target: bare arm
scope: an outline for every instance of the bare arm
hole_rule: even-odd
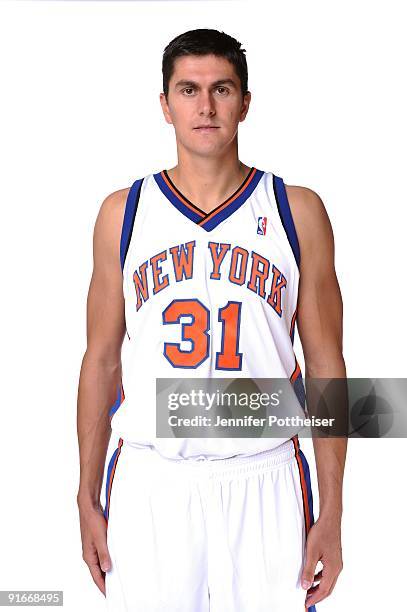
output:
[[[111,433],[109,411],[116,398],[121,379],[121,348],[125,332],[124,301],[122,286],[122,274],[120,262],[120,236],[124,212],[125,200],[128,190],[120,190],[109,195],[101,205],[95,224],[93,239],[93,252],[94,266],[87,299],[87,348],[82,361],[78,392],[77,417],[77,426],[80,460],[80,480],[77,498],[80,516],[83,551],[83,558],[88,565],[94,580],[104,594],[104,578],[100,569],[110,562],[106,544],[106,527],[100,503],[100,497],[107,449]]]
[[[342,324],[343,312],[342,299],[334,265],[334,238],[330,222],[322,201],[318,195],[309,188],[286,187],[300,246],[301,257],[297,323],[305,360],[305,378],[346,378],[346,369],[342,352]],[[347,438],[313,438],[318,480],[320,507],[318,526],[310,530],[307,546],[307,560],[302,577],[310,583],[323,577],[318,586],[308,589],[311,596],[307,602],[308,607],[328,596],[332,591],[342,567],[341,540],[342,493],[343,477],[347,446]],[[315,566],[320,559],[325,569],[314,578]]]

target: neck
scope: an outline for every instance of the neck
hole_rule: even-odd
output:
[[[210,212],[236,191],[250,171],[250,167],[244,164],[236,157],[229,156],[221,159],[217,158],[191,157],[189,154],[188,157],[179,157],[177,165],[167,171],[171,180],[180,192],[199,208],[205,212]]]

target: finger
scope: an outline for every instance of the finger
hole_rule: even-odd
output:
[[[306,556],[306,560],[302,574],[301,581],[302,587],[306,590],[311,587],[314,580],[316,566],[319,560],[319,559],[314,556],[314,557],[310,555]]]
[[[99,563],[101,570],[104,572],[110,571],[112,564],[107,544],[107,525],[105,519],[101,516],[101,520],[96,522],[95,521],[94,543],[97,553],[97,559]]]
[[[107,545],[106,536],[102,536],[96,540],[95,545],[96,546],[99,563],[101,570],[104,572],[110,571],[112,564],[110,556]]]
[[[86,547],[83,554],[83,558],[88,567],[88,568],[95,583],[103,594],[105,589],[104,578],[99,563],[98,556],[94,545]]]
[[[336,577],[333,582],[329,592],[328,594],[329,596],[332,592],[335,586],[339,576],[336,576]]]
[[[333,575],[333,580],[331,586],[327,595],[328,596],[331,594],[335,586],[338,579],[339,575],[342,570],[341,566],[337,566],[339,567],[335,570],[333,570],[327,575],[331,574],[332,577]],[[322,578],[322,573],[328,574],[326,568],[325,568],[319,572],[318,573],[314,578],[314,581],[321,580]]]
[[[93,564],[88,566],[93,579],[93,580],[99,589],[103,594],[105,596],[106,596],[105,589],[105,579],[104,575],[101,570],[99,564]]]
[[[324,575],[319,584],[314,587],[312,587],[308,590],[305,603],[307,608],[325,599],[329,595],[332,590],[331,588],[334,581],[334,576],[330,575]]]
[[[306,600],[307,606],[311,606],[322,600],[314,601],[308,599],[311,595],[317,592],[318,596],[322,595],[321,594],[318,589],[319,585],[317,585],[310,588],[307,593]],[[339,577],[340,570],[335,574],[330,587],[327,592],[323,597],[324,599],[330,595],[334,589],[337,581]],[[322,570],[315,575],[315,580],[317,580],[322,576],[322,572],[327,570]]]

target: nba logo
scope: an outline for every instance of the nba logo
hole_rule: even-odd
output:
[[[267,217],[258,217],[258,223],[257,230],[257,234],[264,235],[266,235],[266,231]]]

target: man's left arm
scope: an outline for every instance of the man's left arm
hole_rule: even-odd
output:
[[[322,200],[314,191],[303,187],[287,186],[287,193],[299,242],[301,257],[299,291],[297,309],[297,324],[305,361],[305,379],[312,378],[347,378],[342,346],[342,330],[343,308],[341,295],[334,264],[334,239],[331,225]],[[320,508],[319,517],[310,530],[307,539],[305,564],[302,576],[302,583],[307,592],[306,608],[314,605],[331,594],[343,566],[341,540],[342,488],[348,438],[313,438],[313,442],[317,471]],[[315,575],[318,560],[322,563],[323,569]],[[313,581],[320,583],[312,586]]]

